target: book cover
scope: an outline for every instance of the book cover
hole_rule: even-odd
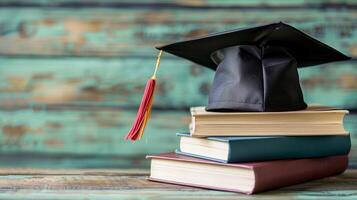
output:
[[[294,111],[271,112],[216,112],[206,111],[206,108],[203,106],[191,107],[190,110],[192,116],[208,116],[212,115],[219,116],[234,115],[232,116],[251,115],[256,115],[254,116],[263,115],[283,115],[287,116],[291,114],[295,115],[298,114],[311,114],[332,113],[348,113],[348,110],[344,110],[336,107],[325,106],[319,105],[309,105],[306,109]]]
[[[220,163],[173,153],[165,153],[163,154],[146,156],[148,158],[154,160],[168,160],[174,161],[177,163],[188,163],[193,167],[196,165],[201,166],[205,163],[205,166],[217,166],[222,167],[224,171],[235,169],[247,169],[253,171],[254,183],[250,188],[240,189],[240,185],[237,185],[236,188],[232,188],[222,187],[223,183],[215,180],[215,184],[208,184],[208,180],[212,179],[211,174],[208,174],[208,170],[194,170],[192,175],[186,181],[182,181],[182,176],[191,168],[180,169],[171,167],[170,175],[176,173],[176,178],[169,177],[165,179],[165,170],[161,170],[158,172],[164,175],[153,174],[153,168],[158,167],[152,165],[151,174],[148,180],[203,188],[226,191],[241,192],[248,194],[252,194],[278,188],[302,183],[308,181],[322,178],[339,174],[346,170],[348,163],[348,159],[347,155],[336,156],[310,159],[284,160],[232,164]],[[194,180],[196,178],[196,183],[190,183],[190,180]],[[228,182],[232,180],[225,179]],[[240,182],[245,180],[236,180]],[[230,177],[230,173],[226,176]],[[244,177],[241,179],[245,179],[248,177]]]
[[[349,112],[346,110],[338,110],[330,107],[314,106],[310,106],[306,109],[297,111],[275,112],[207,112],[204,107],[192,107],[191,110],[192,119],[189,127],[191,135],[197,137],[222,136],[303,136],[326,135],[345,135],[349,133],[343,128],[343,118]]]
[[[189,139],[186,145],[190,145],[195,148],[190,148],[186,150],[180,148],[177,152],[178,153],[187,155],[216,161],[229,163],[257,161],[272,160],[307,158],[323,157],[327,156],[344,155],[349,153],[351,145],[350,135],[322,136],[291,136],[249,137],[219,137],[197,138],[192,138],[189,133],[178,133],[177,135],[181,137],[185,137]],[[228,145],[227,146],[226,159],[219,159],[214,152],[217,145],[209,141],[211,141]],[[199,147],[201,151],[196,151],[190,150]]]

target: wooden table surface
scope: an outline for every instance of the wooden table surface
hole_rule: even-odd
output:
[[[147,181],[148,171],[132,169],[132,170],[97,169],[93,170],[71,170],[65,169],[61,170],[33,169],[6,169],[2,168],[0,171],[0,199],[34,199],[38,200],[47,199],[94,199],[98,200],[103,199],[205,199],[292,199],[290,198],[305,199],[317,198],[326,199],[357,199],[357,169],[350,169],[341,175],[284,188],[251,196],[228,192],[222,192],[153,182]]]

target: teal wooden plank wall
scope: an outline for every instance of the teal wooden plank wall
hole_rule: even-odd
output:
[[[303,69],[299,71],[306,101],[356,110],[357,104],[357,3],[353,1],[319,1],[305,0],[283,1],[279,0],[271,1],[223,1],[213,0],[181,1],[170,0],[160,1],[98,1],[59,0],[51,1],[21,0],[9,1],[1,0],[0,8],[0,166],[35,167],[148,167],[147,163],[144,159],[144,154],[173,150],[178,146],[175,132],[186,131],[189,118],[188,107],[205,104],[214,72],[164,53],[159,74],[159,84],[155,99],[153,116],[143,140],[133,144],[122,141],[123,136],[129,128],[139,102],[146,79],[151,76],[157,52],[153,46],[198,36],[212,32],[272,22],[284,21],[302,29],[317,38],[353,57],[351,61]],[[357,141],[357,116],[351,115],[345,119],[346,128],[352,133],[353,140]],[[356,146],[353,142],[353,149],[351,153],[351,166],[357,166]]]

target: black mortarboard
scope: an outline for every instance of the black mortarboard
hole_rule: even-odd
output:
[[[206,110],[211,111],[289,111],[305,109],[306,107],[299,82],[297,68],[311,66],[336,61],[347,60],[351,58],[289,25],[280,22],[251,28],[233,30],[209,35],[200,38],[174,43],[156,48],[186,59],[216,71],[212,86],[209,95],[209,100]]]

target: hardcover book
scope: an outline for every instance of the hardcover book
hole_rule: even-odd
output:
[[[349,112],[346,110],[339,110],[334,108],[321,106],[309,106],[307,109],[298,111],[274,112],[207,112],[204,107],[192,107],[191,110],[192,120],[190,126],[190,132],[192,136],[200,137],[217,136],[268,136],[287,135],[291,136],[314,135],[345,135],[349,133],[343,128],[343,118]]]
[[[146,156],[151,159],[151,170],[149,180],[196,187],[235,192],[239,192],[251,194],[282,187],[302,183],[311,180],[318,179],[339,174],[343,172],[347,167],[348,163],[348,159],[346,155],[309,159],[285,160],[246,163],[242,164],[229,164],[221,163],[180,155],[173,153],[166,153],[162,154]]]
[[[202,138],[190,137],[189,133],[179,133],[176,135],[180,136],[180,147],[177,153],[211,160],[221,162],[229,163],[270,160],[308,158],[321,157],[339,155],[344,155],[349,153],[351,146],[350,135],[322,136],[279,136],[243,137],[214,137]]]

